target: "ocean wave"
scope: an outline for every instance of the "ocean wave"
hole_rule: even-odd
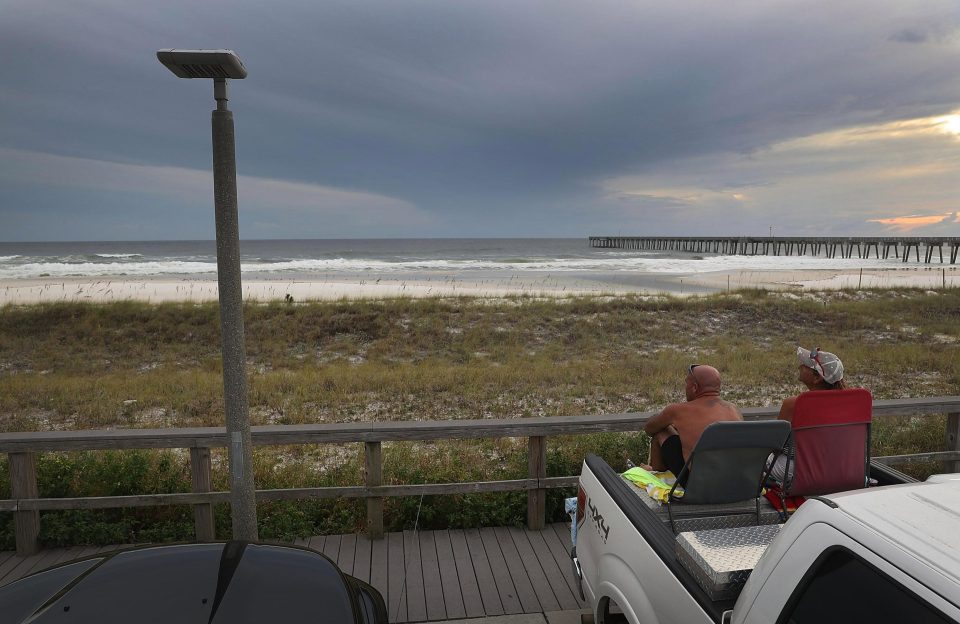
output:
[[[0,256],[0,262],[7,262],[22,257],[18,255],[8,255],[6,256]]]
[[[494,272],[508,274],[535,272],[567,273],[571,272],[604,273],[634,272],[639,273],[683,274],[738,270],[777,270],[781,271],[819,269],[889,268],[903,266],[899,260],[823,258],[792,256],[694,256],[681,258],[639,254],[585,258],[521,258],[511,257],[498,259],[419,259],[389,260],[365,258],[299,259],[273,262],[255,261],[241,263],[241,271],[245,274],[381,274],[440,272],[466,273],[473,272]],[[106,262],[32,262],[0,265],[0,279],[19,279],[43,277],[75,277],[193,275],[216,273],[216,261],[186,260]]]
[[[93,256],[104,258],[125,258],[142,257],[142,254],[136,253],[97,253]]]
[[[899,266],[899,261],[800,257],[729,256],[673,258],[633,256],[621,258],[585,258],[571,259],[545,258],[520,262],[515,259],[489,260],[446,259],[394,261],[359,259],[294,260],[274,263],[244,263],[241,270],[245,273],[257,273],[300,272],[305,273],[328,272],[365,272],[384,273],[438,271],[456,272],[483,271],[516,272],[520,271],[543,272],[598,272],[699,273],[728,270],[783,270],[877,268]]]
[[[198,262],[158,262],[124,263],[107,263],[79,262],[75,263],[59,262],[30,263],[0,268],[0,279],[22,279],[42,277],[90,277],[123,276],[145,277],[161,275],[177,275],[211,273],[216,273],[216,263]]]

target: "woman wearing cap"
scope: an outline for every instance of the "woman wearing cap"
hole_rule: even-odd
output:
[[[812,350],[808,350],[798,347],[796,353],[799,362],[798,369],[798,380],[806,386],[808,391],[819,390],[842,390],[847,388],[843,378],[844,370],[842,362],[835,354],[823,351],[818,347]],[[782,403],[778,419],[792,422],[797,395],[786,399]],[[784,474],[786,462],[786,454],[779,454],[771,470],[771,476],[780,481],[784,480]]]
[[[843,379],[844,370],[843,365],[839,357],[832,353],[821,351],[819,347],[813,350],[808,350],[798,347],[796,353],[799,363],[799,380],[810,390],[841,390],[847,388]],[[778,419],[792,421],[797,395],[783,400]]]

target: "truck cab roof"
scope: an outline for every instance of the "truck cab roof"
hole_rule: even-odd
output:
[[[931,476],[926,482],[860,490],[824,497],[855,520],[867,527],[949,579],[956,585],[960,585],[960,542],[957,538],[960,521],[960,474]]]

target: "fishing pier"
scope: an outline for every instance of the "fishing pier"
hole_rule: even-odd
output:
[[[672,251],[729,255],[743,255],[804,256],[834,258],[853,258],[855,251],[858,258],[870,258],[872,251],[877,259],[894,257],[904,262],[908,261],[912,253],[919,263],[923,246],[925,263],[932,263],[936,253],[940,263],[945,263],[944,246],[948,251],[949,264],[956,264],[960,245],[960,237],[648,237],[592,236],[588,238],[592,248],[658,251]]]

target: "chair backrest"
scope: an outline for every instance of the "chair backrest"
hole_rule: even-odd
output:
[[[790,424],[785,421],[770,420],[750,422],[736,421],[724,421],[712,423],[705,429],[687,463],[684,472],[688,472],[682,502],[697,504],[725,504],[756,498],[760,495],[767,457],[773,452],[781,451],[790,433]]]
[[[800,394],[796,400],[792,424],[794,454],[792,479],[788,479],[784,493],[789,496],[806,496],[832,493],[865,487],[869,469],[870,447],[870,430],[872,418],[872,396],[868,390],[858,389],[810,391]]]

